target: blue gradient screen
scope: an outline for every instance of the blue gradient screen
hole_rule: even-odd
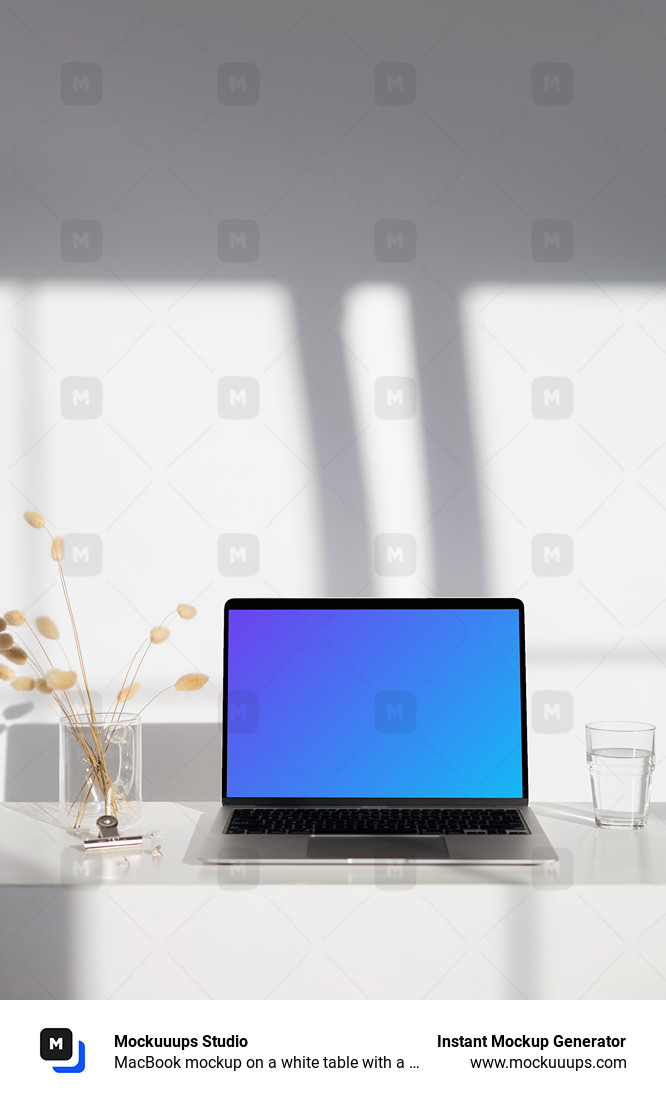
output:
[[[519,613],[517,609],[357,608],[343,607],[332,609],[228,609],[226,795],[230,798],[369,798],[521,798],[523,794]]]

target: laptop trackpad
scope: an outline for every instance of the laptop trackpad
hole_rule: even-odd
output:
[[[448,858],[448,851],[444,838],[439,836],[426,837],[412,836],[315,836],[309,840],[307,848],[307,858],[326,860],[444,860]]]

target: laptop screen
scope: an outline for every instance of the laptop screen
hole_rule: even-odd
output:
[[[520,799],[526,796],[522,604],[518,601],[290,601],[231,601],[226,607],[223,794],[228,800],[347,800]]]

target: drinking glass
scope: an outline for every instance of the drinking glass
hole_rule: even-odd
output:
[[[602,827],[643,828],[647,823],[651,780],[655,764],[655,726],[649,723],[628,721],[601,721],[586,724],[586,745],[588,769],[590,774],[596,826]]]

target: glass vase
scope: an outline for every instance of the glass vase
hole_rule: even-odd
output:
[[[112,713],[92,718],[86,714],[74,714],[59,720],[59,795],[61,824],[67,828],[95,830],[95,822],[100,815],[112,815],[118,818],[119,824],[127,826],[139,821],[141,813],[141,716]]]

